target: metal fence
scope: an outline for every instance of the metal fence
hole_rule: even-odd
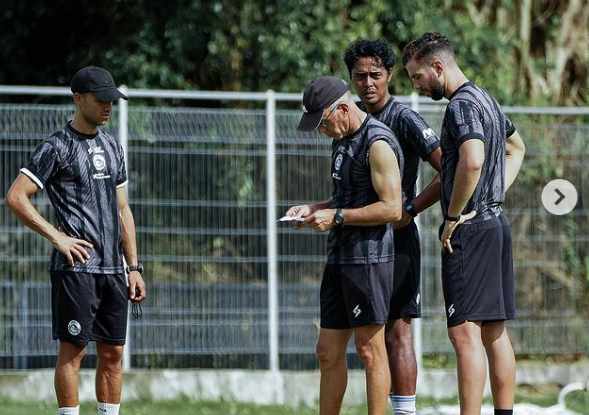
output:
[[[210,100],[221,108],[162,106],[119,105],[107,130],[122,141],[127,150],[130,200],[137,226],[139,256],[145,266],[149,292],[142,319],[130,321],[127,366],[143,368],[196,367],[270,369],[309,369],[317,367],[314,351],[318,322],[318,290],[324,262],[326,236],[277,224],[276,220],[292,204],[322,200],[330,196],[329,164],[331,143],[326,138],[295,131],[300,112],[281,108],[284,102],[300,101],[300,94],[246,94],[127,90],[130,98],[187,99]],[[506,108],[529,147],[521,175],[508,195],[505,209],[512,222],[517,280],[518,320],[509,323],[517,354],[577,354],[589,351],[589,325],[587,321],[587,242],[587,213],[583,198],[588,184],[583,161],[589,155],[587,110]],[[0,212],[0,369],[22,369],[54,366],[57,345],[51,339],[50,290],[46,269],[51,245],[23,226],[2,204]],[[73,116],[73,105],[26,105],[0,104],[1,194],[2,198],[36,146]],[[441,215],[437,206],[419,216],[423,251],[422,303],[424,318],[417,326],[419,354],[449,354],[452,349],[446,337],[436,235]],[[576,210],[563,217],[551,216],[541,205],[540,194],[547,181],[560,177],[573,182],[580,195]],[[438,133],[444,107],[414,96],[398,98],[418,109]],[[21,89],[0,86],[0,93],[68,95],[68,89]],[[42,191],[33,201],[44,217],[53,215]],[[241,109],[232,100],[265,102],[265,109]],[[432,173],[426,166],[420,177],[422,187],[430,180]],[[93,347],[85,364],[93,365]]]

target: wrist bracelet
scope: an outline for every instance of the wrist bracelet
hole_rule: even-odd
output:
[[[413,204],[412,203],[408,203],[404,206],[404,210],[408,213],[413,217],[415,218],[417,215],[417,213]]]
[[[450,214],[445,214],[444,217],[445,220],[453,222],[456,222],[460,220],[460,215],[459,215],[455,217],[453,216],[448,215]]]

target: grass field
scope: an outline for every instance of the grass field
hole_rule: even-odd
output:
[[[312,415],[317,414],[317,409],[305,407],[293,408],[282,406],[262,406],[229,402],[197,402],[188,399],[182,400],[155,402],[136,401],[123,403],[120,415],[275,415]],[[556,405],[559,387],[544,387],[540,388],[520,387],[517,394],[516,401],[530,403],[545,407]],[[0,402],[0,414],[5,415],[55,415],[57,411],[55,403],[39,404],[26,404],[10,402]],[[585,393],[570,394],[570,399],[566,399],[569,408],[583,415],[589,415],[589,394]],[[457,399],[438,401],[426,398],[418,398],[418,408],[433,407],[439,404],[457,404]],[[341,415],[360,415],[366,413],[365,405],[343,407]],[[80,415],[92,415],[96,414],[95,404],[83,404],[81,408]]]

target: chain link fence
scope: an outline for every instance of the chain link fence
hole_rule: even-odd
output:
[[[149,295],[143,306],[143,318],[130,321],[129,348],[131,366],[141,368],[270,368],[271,329],[269,307],[267,131],[267,111],[231,108],[141,107],[129,105],[127,148],[130,203],[136,219],[139,256],[146,268]],[[583,163],[588,154],[589,122],[582,117],[518,113],[511,116],[529,149],[520,176],[508,194],[505,209],[513,228],[518,314],[519,318],[509,324],[517,354],[580,354],[589,351],[587,229],[588,225],[584,196],[588,178]],[[1,204],[0,215],[0,369],[28,369],[54,366],[57,345],[51,338],[50,291],[47,267],[51,244],[26,228]],[[314,351],[319,319],[319,286],[325,259],[326,236],[280,224],[276,227],[278,326],[278,368],[291,370],[316,369]],[[331,193],[329,174],[331,144],[328,138],[296,131],[299,111],[279,109],[274,116],[275,146],[275,208],[278,219],[291,205],[327,199]],[[0,104],[1,197],[5,196],[14,178],[40,142],[74,116],[72,105],[24,105]],[[422,292],[423,317],[421,326],[423,354],[447,354],[453,352],[447,339],[440,276],[439,243],[436,239],[441,215],[437,205],[419,216],[423,255]],[[580,200],[575,210],[566,216],[552,216],[542,206],[540,197],[543,186],[553,178],[564,178],[576,185]],[[424,106],[420,112],[438,133],[444,106]],[[33,198],[35,206],[46,218],[52,218],[51,208],[42,191]],[[118,107],[106,131],[118,137]],[[432,178],[432,171],[425,165],[421,177],[422,188]],[[92,345],[84,365],[93,366],[94,350]]]

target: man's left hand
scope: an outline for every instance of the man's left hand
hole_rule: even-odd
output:
[[[129,290],[129,297],[132,302],[137,303],[142,302],[146,297],[146,285],[143,279],[141,274],[137,271],[132,271],[128,274]]]
[[[473,211],[465,215],[460,215],[459,220],[454,222],[446,220],[444,224],[444,228],[441,239],[442,246],[442,250],[446,249],[450,253],[454,252],[453,251],[450,240],[452,235],[456,228],[462,224],[466,221],[471,219],[476,215],[476,211]]]
[[[310,215],[305,218],[305,225],[312,228],[316,232],[324,232],[329,230],[335,226],[334,218],[336,213],[336,209],[323,209],[317,211]]]

